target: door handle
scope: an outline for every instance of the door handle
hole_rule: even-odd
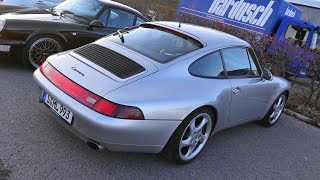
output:
[[[234,88],[232,92],[233,92],[233,94],[237,95],[241,93],[242,93],[242,89],[238,87],[236,88]]]

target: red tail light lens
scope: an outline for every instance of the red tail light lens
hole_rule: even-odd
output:
[[[139,108],[121,105],[114,103],[102,98],[95,94],[85,89],[79,85],[69,79],[58,71],[50,64],[47,61],[41,65],[40,70],[45,77],[61,90],[79,102],[88,107],[104,115],[111,117],[123,119],[143,120],[144,116],[142,112]]]

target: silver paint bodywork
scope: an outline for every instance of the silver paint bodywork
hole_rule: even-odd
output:
[[[187,69],[193,62],[207,54],[228,47],[251,47],[244,41],[227,34],[207,28],[184,24],[178,29],[178,23],[164,22],[155,22],[155,24],[169,28],[188,35],[193,34],[192,36],[201,42],[205,47],[180,57],[169,63],[162,64],[122,46],[103,39],[98,40],[94,43],[107,47],[128,57],[145,67],[146,71],[135,76],[123,80],[118,78],[109,72],[71,51],[52,56],[47,60],[59,71],[75,82],[98,95],[116,103],[138,107],[142,110],[146,120],[126,120],[116,119],[104,116],[86,107],[65,94],[45,78],[38,69],[33,76],[41,88],[73,112],[75,117],[72,125],[62,124],[80,137],[85,141],[92,140],[99,143],[110,150],[121,151],[129,151],[155,153],[159,153],[163,148],[180,123],[192,112],[201,107],[208,106],[216,112],[216,123],[213,133],[234,126],[263,118],[269,109],[280,94],[291,89],[291,84],[282,78],[274,77],[271,82],[260,78],[209,79],[192,76]],[[240,94],[232,92],[237,88],[242,88]],[[83,76],[73,70],[73,67],[85,75]]]

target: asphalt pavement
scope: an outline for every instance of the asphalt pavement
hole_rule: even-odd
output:
[[[24,68],[16,62],[10,62],[10,58],[0,57],[0,179],[196,179],[308,179],[312,180],[320,178],[320,129],[299,121],[289,116],[283,115],[278,123],[272,128],[265,128],[255,123],[251,123],[226,130],[216,134],[208,143],[201,155],[190,164],[179,166],[166,161],[157,155],[132,153],[121,153],[105,151],[94,151],[89,149],[86,144],[58,124],[56,115],[37,101],[39,90],[32,77],[32,72]]]

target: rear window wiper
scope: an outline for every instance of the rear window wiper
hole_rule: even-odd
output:
[[[129,28],[126,28],[122,30],[118,30],[117,33],[122,43],[124,43],[125,39],[124,38],[124,34],[125,34],[129,33],[128,29],[129,31]]]

